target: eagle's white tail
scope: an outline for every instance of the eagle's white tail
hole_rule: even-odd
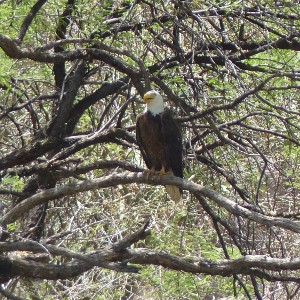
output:
[[[171,199],[176,203],[178,203],[181,199],[181,195],[180,191],[178,187],[173,185],[166,185],[166,189],[168,193],[169,194]]]

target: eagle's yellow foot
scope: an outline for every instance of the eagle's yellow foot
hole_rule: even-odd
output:
[[[166,171],[164,165],[160,171],[159,170],[158,177],[159,181],[161,177],[163,175],[165,175],[169,173],[167,172]]]
[[[149,176],[153,173],[154,175],[155,171],[155,169],[153,166],[152,168],[147,170],[147,174],[146,179],[148,182]]]

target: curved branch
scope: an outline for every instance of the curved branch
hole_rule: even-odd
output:
[[[300,270],[300,259],[272,258],[265,255],[247,255],[240,258],[229,260],[212,261],[194,258],[181,258],[167,254],[157,252],[146,249],[133,249],[128,251],[133,257],[129,260],[131,263],[146,264],[151,264],[163,266],[175,270],[196,273],[203,273],[213,275],[229,276],[235,274],[254,274],[260,277],[258,271],[252,268],[259,268],[270,271],[295,270]],[[300,282],[300,277],[294,280]]]
[[[12,152],[6,156],[0,159],[0,170],[18,165],[25,164],[39,157],[61,145],[61,140],[52,137],[44,140],[37,141],[31,144],[20,149],[16,150]]]
[[[91,106],[101,99],[102,99],[110,95],[115,93],[125,86],[129,82],[129,78],[123,78],[110,83],[105,82],[102,86],[92,93],[74,105],[70,114],[70,118],[67,125],[67,133],[72,133],[75,127],[83,113]]]
[[[58,22],[55,33],[56,37],[56,39],[65,39],[66,35],[66,31],[68,26],[70,22],[72,12],[75,8],[75,1],[73,0],[68,0],[66,4],[65,8],[63,12],[60,16],[58,20]],[[58,89],[60,89],[63,87],[66,75],[66,70],[65,63],[63,62],[55,62],[53,66],[54,77],[55,79],[55,84]],[[64,48],[61,46],[55,46],[54,48],[54,52],[56,53],[60,53],[64,51]]]
[[[119,140],[119,139],[130,140],[130,142],[134,142],[134,138],[130,134],[124,130],[120,129],[110,129],[102,132],[96,132],[88,135],[72,137],[68,137],[63,139],[52,137],[42,140],[35,141],[35,142],[20,149],[16,150],[12,152],[6,156],[0,159],[0,170],[13,167],[17,165],[24,165],[45,154],[50,151],[54,150],[58,151],[64,147],[68,147],[54,156],[48,163],[52,163],[56,160],[65,158],[86,147],[93,145],[97,143],[110,142],[115,142]]]
[[[69,119],[70,113],[71,113],[74,101],[80,87],[83,82],[84,75],[85,71],[85,61],[80,61],[75,67],[74,73],[67,81],[64,77],[64,83],[62,86],[62,90],[61,92],[62,96],[59,102],[57,113],[51,122],[47,130],[48,136],[60,137],[64,137],[66,134],[66,125]]]
[[[216,191],[200,185],[193,182],[184,180],[180,178],[170,175],[163,176],[159,179],[155,177],[148,179],[145,173],[132,173],[127,171],[122,173],[114,173],[110,175],[91,180],[80,181],[75,183],[66,184],[66,185],[48,189],[34,195],[24,200],[11,209],[7,214],[3,216],[2,221],[3,225],[11,223],[15,221],[23,215],[27,211],[36,206],[61,197],[87,191],[115,186],[119,184],[142,183],[156,185],[175,185],[194,194],[206,197],[233,214],[267,226],[275,226],[295,232],[300,233],[300,225],[296,222],[282,218],[269,216],[263,214],[258,212],[252,211],[223,196]]]
[[[58,179],[77,176],[98,169],[112,169],[119,168],[133,172],[141,172],[144,170],[142,168],[124,161],[118,160],[99,160],[93,163],[71,167],[72,166],[64,167],[71,163],[79,164],[82,161],[79,159],[68,159],[64,160],[58,160],[52,163],[46,162],[29,166],[8,169],[0,175],[4,176],[8,174],[12,176],[16,175],[16,173],[20,177],[30,176],[36,174],[41,174],[45,172],[49,171],[53,172],[54,176]],[[24,194],[19,192],[8,190],[0,190],[0,194],[11,194],[19,196]]]
[[[95,267],[101,267],[121,272],[138,272],[139,268],[130,264],[149,265],[155,265],[162,266],[169,269],[197,274],[217,275],[224,276],[230,276],[235,274],[252,275],[272,281],[289,281],[300,282],[300,276],[284,275],[275,276],[266,272],[282,271],[287,270],[291,271],[300,269],[300,259],[280,258],[274,258],[263,255],[248,255],[235,259],[230,260],[228,259],[213,261],[197,258],[185,258],[144,248],[128,249],[134,242],[144,239],[150,232],[145,230],[149,223],[147,223],[136,232],[119,242],[93,253],[83,254],[76,253],[64,248],[49,245],[45,244],[41,245],[36,245],[39,243],[0,243],[0,250],[10,250],[11,246],[34,252],[42,252],[46,250],[53,254],[73,258],[71,262],[59,265],[40,263],[15,256],[8,257],[0,256],[0,277],[8,277],[21,276],[25,277],[54,280],[59,279],[64,279],[76,276]]]
[[[37,62],[56,63],[70,61],[86,57],[86,55],[82,50],[78,49],[71,51],[66,51],[58,53],[54,53],[45,51],[38,51],[34,48],[22,48],[18,45],[17,41],[10,38],[0,33],[0,46],[8,57],[15,59],[30,59]]]
[[[216,111],[223,110],[228,110],[233,109],[238,105],[248,98],[248,97],[257,93],[263,89],[267,83],[271,81],[274,78],[278,76],[276,75],[272,75],[264,80],[264,81],[252,89],[247,91],[240,96],[235,99],[230,103],[222,105],[216,105],[209,108],[201,112],[188,117],[181,118],[181,122],[189,121],[203,117],[211,114]]]
[[[28,14],[25,18],[20,28],[18,36],[18,38],[21,42],[23,40],[28,29],[34,18],[43,5],[48,1],[46,0],[38,0],[33,6]]]
[[[73,137],[63,139],[70,142],[71,146],[63,150],[55,155],[51,160],[51,162],[58,160],[63,159],[79,151],[84,148],[98,143],[109,142],[113,142],[117,143],[119,139],[129,140],[131,143],[135,143],[135,139],[126,130],[120,129],[113,129],[115,128],[103,131],[97,131],[85,136],[81,137]]]

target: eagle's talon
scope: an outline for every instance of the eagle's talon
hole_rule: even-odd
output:
[[[161,170],[159,171],[158,176],[159,181],[162,175],[166,175],[167,173],[164,166],[163,166]]]
[[[149,175],[150,177],[151,173],[155,174],[155,169],[153,166],[152,168],[147,170],[146,172],[147,172],[146,178],[147,182],[149,179]]]

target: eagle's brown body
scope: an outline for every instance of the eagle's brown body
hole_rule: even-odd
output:
[[[138,115],[136,125],[136,133],[137,141],[141,151],[144,160],[148,168],[159,172],[164,167],[166,172],[172,171],[174,175],[183,178],[182,153],[182,141],[180,129],[169,111],[164,111],[160,114],[154,115],[149,111],[147,111]]]

